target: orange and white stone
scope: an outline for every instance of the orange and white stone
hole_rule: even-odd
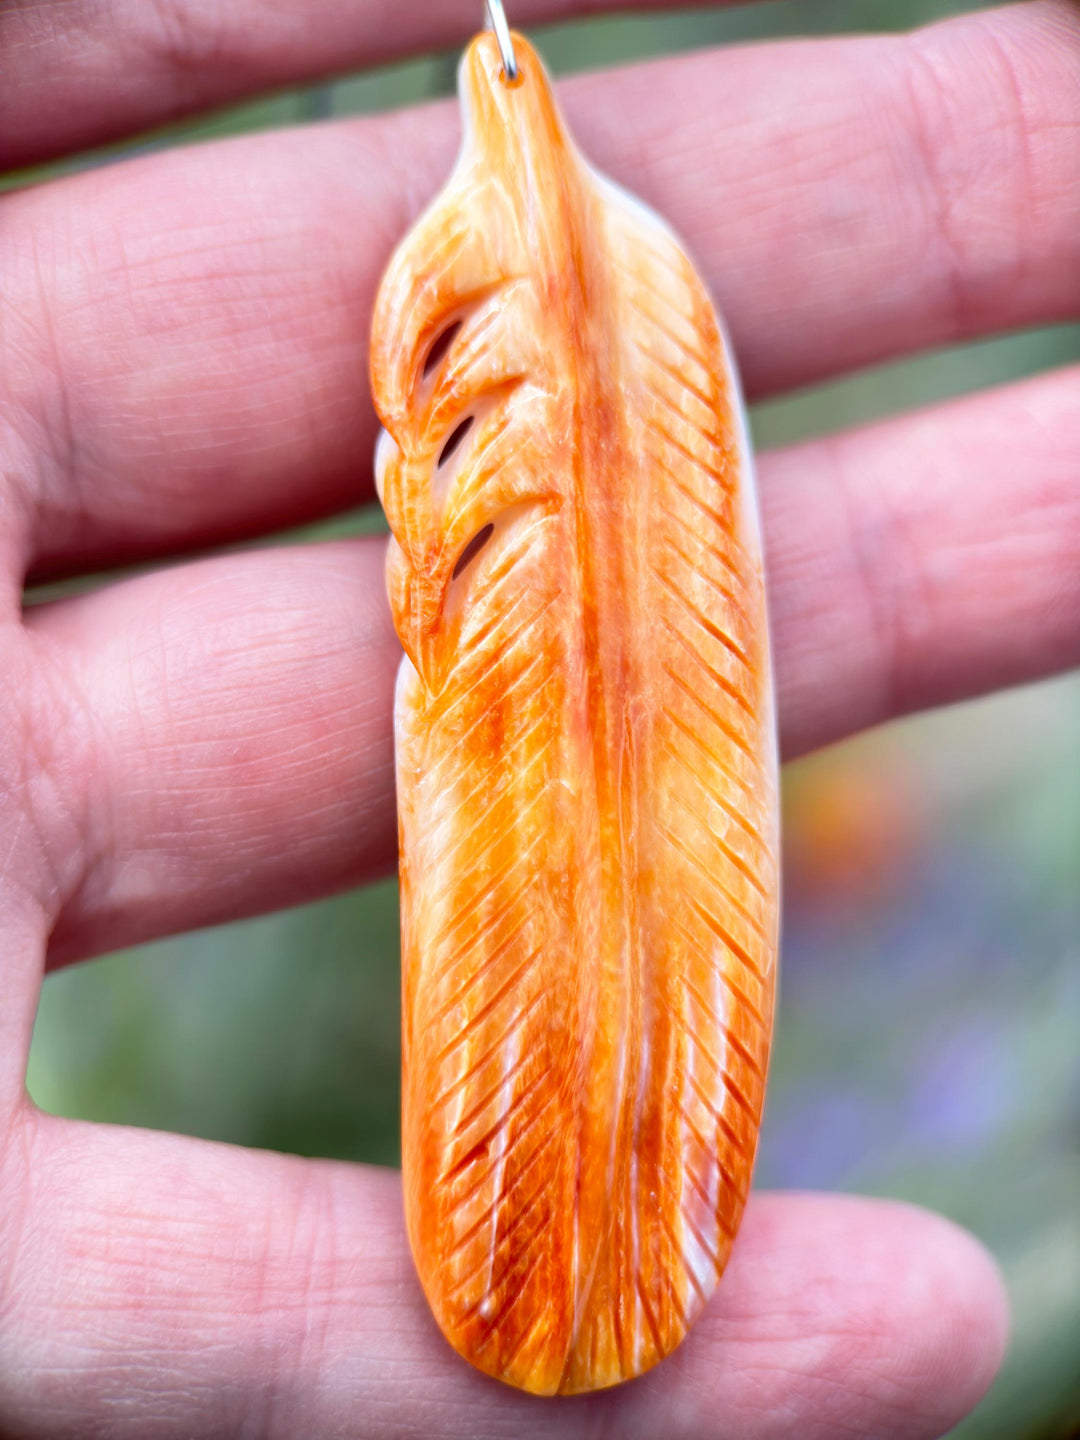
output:
[[[451,181],[393,257],[380,292],[373,331],[372,386],[383,425],[376,475],[391,529],[388,586],[405,657],[396,696],[404,993],[403,1163],[408,1231],[422,1284],[444,1335],[474,1366],[524,1389],[544,1394],[598,1389],[647,1370],[678,1344],[714,1289],[728,1258],[750,1186],[768,1063],[776,971],[778,872],[776,756],[762,567],[750,455],[736,379],[717,318],[692,264],[664,222],[588,167],[568,137],[536,53],[515,36],[521,75],[508,83],[491,35],[472,43],[461,68],[467,140]]]

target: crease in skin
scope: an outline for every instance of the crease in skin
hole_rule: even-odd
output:
[[[690,260],[663,221],[590,168],[567,135],[536,53],[516,36],[521,78],[507,83],[493,36],[476,39],[462,62],[465,144],[450,182],[393,256],[379,292],[372,334],[372,385],[384,432],[377,449],[377,485],[392,531],[386,577],[404,652],[395,701],[403,952],[403,1166],[407,1230],[423,1288],[444,1334],[462,1355],[489,1374],[539,1395],[597,1390],[646,1371],[677,1346],[713,1291],[727,1262],[749,1188],[767,1073],[776,973],[778,879],[776,745],[759,531],[742,402],[722,327]]]

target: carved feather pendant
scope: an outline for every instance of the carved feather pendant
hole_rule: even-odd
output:
[[[439,1325],[454,1347],[480,1369],[533,1393],[571,1393],[607,1386],[647,1370],[678,1344],[711,1294],[726,1263],[747,1197],[763,1100],[773,1010],[778,901],[776,760],[763,579],[751,465],[736,377],[714,311],[690,260],[661,220],[588,167],[567,135],[540,61],[518,35],[519,78],[507,81],[493,36],[478,37],[461,65],[467,140],[449,184],[394,255],[377,300],[372,351],[373,394],[383,425],[376,476],[391,530],[387,583],[405,657],[395,695],[404,989],[403,1160],[407,1226],[421,1281]]]

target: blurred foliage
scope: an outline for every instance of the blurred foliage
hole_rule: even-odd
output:
[[[844,1188],[907,1198],[942,1210],[981,1235],[1003,1263],[1016,1313],[1010,1362],[989,1400],[958,1433],[972,1440],[1047,1440],[1080,1431],[1080,735],[1080,682],[1070,678],[887,728],[789,768],[785,779],[786,875],[784,982],[759,1183]],[[45,1109],[299,1152],[395,1163],[398,1151],[398,965],[396,888],[389,881],[318,905],[120,954],[49,978],[45,986],[31,1060],[30,1091]],[[1080,358],[1080,327],[1063,325],[904,360],[757,407],[752,420],[759,445],[781,444]],[[898,29],[975,6],[927,0],[789,0],[705,12],[584,21],[541,31],[541,49],[559,73],[698,46],[786,35]],[[451,92],[456,56],[438,55],[263,100],[92,158],[94,164],[134,150],[374,110]],[[0,187],[45,179],[63,165],[0,180]],[[343,522],[350,530],[380,523],[369,509]]]

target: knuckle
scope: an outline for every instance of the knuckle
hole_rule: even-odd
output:
[[[235,7],[196,3],[191,0],[153,0],[149,5],[138,7],[138,49],[158,68],[179,77],[188,77],[197,100],[199,77],[233,69],[239,61],[235,40]]]
[[[1056,5],[1040,21],[1021,9],[988,12],[938,24],[912,34],[901,51],[900,83],[894,99],[911,146],[908,161],[921,207],[922,264],[958,337],[970,334],[997,296],[1042,283],[1031,262],[1051,242],[1062,191],[1075,186],[1076,87],[1080,62],[1080,24],[1066,22]],[[1061,143],[1062,128],[1072,135],[1073,145]]]

